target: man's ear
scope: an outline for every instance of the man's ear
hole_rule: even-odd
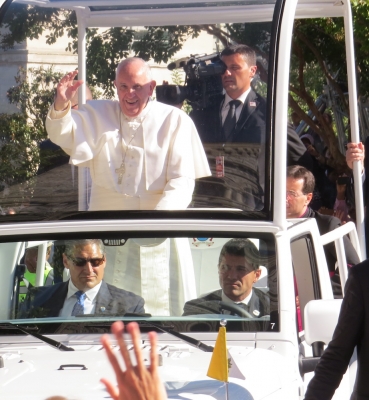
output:
[[[251,66],[250,69],[250,77],[254,77],[256,73],[257,69],[257,66]]]
[[[67,256],[63,253],[63,264],[66,269],[69,269],[69,260]]]
[[[306,205],[309,205],[312,200],[313,196],[313,193],[309,193],[306,195],[307,197]]]
[[[156,81],[154,80],[153,79],[150,83],[150,89],[149,96],[151,96],[152,95],[154,90],[156,86]]]
[[[256,278],[254,282],[256,282],[260,277],[261,273],[261,269],[260,268],[256,270],[255,271]]]

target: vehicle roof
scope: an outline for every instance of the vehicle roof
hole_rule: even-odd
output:
[[[143,24],[167,25],[169,20],[172,24],[184,24],[188,23],[195,24],[200,16],[199,23],[211,23],[218,22],[218,15],[219,7],[222,7],[222,22],[244,22],[246,16],[240,12],[240,8],[247,10],[247,21],[252,22],[268,21],[272,19],[275,4],[275,0],[243,0],[239,1],[229,0],[212,0],[211,2],[195,0],[178,1],[168,0],[42,0],[16,0],[20,3],[34,4],[38,6],[62,8],[78,10],[79,14],[84,16],[86,25],[91,27],[120,26]],[[298,0],[296,18],[314,18],[343,16],[344,11],[342,1],[322,0],[311,1],[305,0]],[[206,10],[205,21],[203,16],[199,12],[201,8]],[[145,18],[145,9],[149,12]],[[228,8],[224,14],[224,7]],[[183,9],[178,13],[178,8]]]

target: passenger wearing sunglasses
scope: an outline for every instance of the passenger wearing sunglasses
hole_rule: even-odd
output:
[[[112,314],[123,315],[127,313],[145,313],[143,298],[133,293],[108,284],[103,281],[106,260],[104,246],[101,240],[97,239],[85,239],[87,240],[66,241],[63,256],[64,267],[70,271],[70,280],[50,286],[34,288],[30,290],[21,308],[19,318],[61,317],[66,318],[89,314],[102,316]]]

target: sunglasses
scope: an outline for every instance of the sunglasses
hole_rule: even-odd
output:
[[[83,258],[77,257],[75,258],[69,257],[75,266],[80,267],[84,267],[88,262],[90,263],[92,267],[97,267],[101,266],[104,262],[105,261],[105,257],[99,258]]]

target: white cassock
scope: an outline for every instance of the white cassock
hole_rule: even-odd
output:
[[[89,167],[92,181],[89,210],[121,210],[128,209],[143,210],[154,209],[161,210],[185,209],[191,203],[195,179],[211,175],[206,155],[196,129],[191,119],[182,110],[151,100],[138,117],[130,118],[122,114],[118,101],[106,100],[95,100],[87,103],[76,110],[70,111],[70,104],[66,111],[57,111],[51,106],[46,121],[46,128],[50,139],[70,155],[70,163],[82,167]],[[126,171],[121,175],[117,171],[123,163]]]

